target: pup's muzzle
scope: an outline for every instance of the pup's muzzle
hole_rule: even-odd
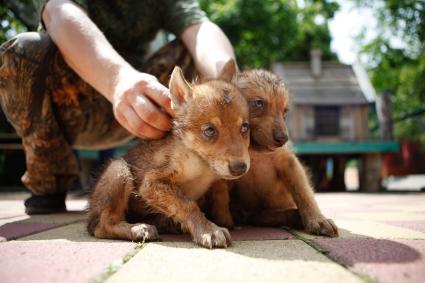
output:
[[[245,173],[246,173],[248,167],[246,163],[241,161],[236,161],[238,162],[233,162],[229,163],[229,169],[230,173],[234,176],[239,176]]]
[[[285,132],[279,131],[273,131],[273,138],[274,140],[279,146],[283,146],[287,142],[289,138],[287,134]]]

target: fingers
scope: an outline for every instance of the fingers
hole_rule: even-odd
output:
[[[160,111],[155,104],[151,102],[149,98],[140,93],[136,93],[136,94],[133,98],[131,103],[133,108],[137,114],[144,122],[157,129],[164,132],[171,130],[171,124],[170,117],[164,112]]]
[[[143,139],[158,139],[162,138],[166,133],[157,129],[151,126],[142,120],[137,114],[135,110],[131,107],[127,105],[121,105],[119,109],[117,109],[116,114],[118,120],[121,124],[123,126],[134,135]]]
[[[136,136],[143,138],[154,139],[158,139],[164,136],[166,132],[172,128],[171,118],[167,113],[173,116],[174,112],[171,108],[170,94],[168,89],[164,86],[153,76],[148,74],[136,72],[130,72],[127,76],[123,76],[115,88],[115,92],[113,96],[113,106],[115,116],[122,126]]]
[[[164,86],[160,83],[158,81],[154,80],[155,81],[152,81],[146,86],[143,89],[144,94],[149,97],[153,101],[162,107],[166,112],[172,116],[176,115],[175,114],[173,110],[171,108],[171,102],[170,97],[171,97],[169,89]]]

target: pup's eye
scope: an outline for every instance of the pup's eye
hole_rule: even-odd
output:
[[[264,101],[260,99],[256,99],[254,102],[255,107],[260,108],[262,108],[264,105]]]
[[[211,138],[217,135],[217,131],[215,127],[213,126],[207,126],[207,127],[203,129],[203,133],[205,137]]]
[[[240,133],[247,133],[249,130],[249,123],[247,122],[243,122],[245,123],[242,123],[240,131],[242,132]]]
[[[289,110],[290,109],[285,108],[283,114],[284,117],[286,117]]]

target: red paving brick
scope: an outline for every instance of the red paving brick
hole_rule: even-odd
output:
[[[9,240],[16,239],[25,236],[34,234],[48,230],[61,226],[61,224],[45,223],[38,223],[24,222],[26,223],[18,222],[13,222],[11,223],[7,223],[1,226],[0,227],[0,237]]]
[[[316,243],[329,252],[329,256],[336,260],[339,263],[345,265],[351,270],[357,273],[365,274],[383,283],[389,282],[394,283],[398,282],[409,283],[423,283],[425,280],[425,241],[415,240],[394,240],[372,239],[315,239]]]
[[[107,266],[116,259],[120,259],[134,248],[134,243],[126,242],[119,243],[85,242],[72,242],[60,240],[54,241],[13,241],[0,244],[0,282],[21,283],[35,282],[38,283],[68,283],[89,282],[104,271]]]

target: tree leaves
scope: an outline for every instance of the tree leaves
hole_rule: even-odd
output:
[[[268,68],[275,61],[304,61],[309,60],[309,53],[311,48],[315,47],[322,48],[324,55],[324,59],[336,59],[335,55],[330,50],[330,43],[331,39],[327,24],[328,19],[332,16],[339,7],[334,1],[320,0],[304,0],[304,7],[299,7],[297,0],[217,0],[212,1],[200,0],[201,6],[207,13],[212,21],[216,22],[225,32],[233,44],[239,63],[245,67],[259,67]],[[318,24],[315,20],[317,16],[322,16],[323,22]]]
[[[356,0],[357,6],[373,8],[378,17],[378,37],[363,45],[362,52],[368,56],[369,73],[373,84],[378,92],[388,91],[393,94],[392,100],[394,113],[394,118],[401,117],[424,106],[425,102],[425,2],[414,0],[400,0],[374,1]],[[397,138],[404,139],[418,140],[425,143],[425,118],[423,114],[414,118],[404,120],[395,124],[395,132]],[[402,47],[392,45],[395,38]]]

